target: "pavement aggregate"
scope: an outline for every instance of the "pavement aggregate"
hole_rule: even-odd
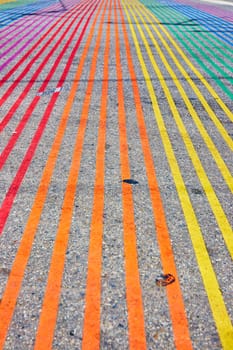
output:
[[[0,0],[0,308],[0,349],[9,350],[91,350],[156,350],[233,350],[232,256],[233,192],[232,36],[233,8],[227,1],[157,0],[105,0],[91,1],[80,0],[14,1]],[[172,277],[172,283],[165,285],[165,275]]]

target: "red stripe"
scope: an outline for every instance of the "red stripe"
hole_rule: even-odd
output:
[[[54,94],[47,107],[43,117],[35,134],[28,149],[24,158],[10,187],[4,200],[2,206],[0,210],[0,235],[2,232],[4,227],[12,206],[15,197],[21,184],[25,174],[30,164],[44,130],[49,118],[51,114],[52,109],[57,99],[58,94]],[[65,79],[68,72],[72,63],[73,58],[75,55],[78,49],[86,31],[87,27],[98,4],[95,4],[85,24],[68,61],[65,69],[59,81],[58,86]],[[84,19],[84,14],[80,21],[80,22]]]
[[[11,70],[6,73],[4,77],[1,78],[0,83],[0,88],[4,83],[9,81],[9,79],[12,75],[23,63],[36,49],[41,43],[56,26],[59,22],[60,23],[63,18],[67,16],[65,14],[60,18],[49,28],[47,32],[40,37],[40,38],[24,56],[13,66]],[[33,58],[24,70],[24,71],[29,70],[32,64],[41,54],[45,49],[47,46],[44,45],[42,49]],[[21,80],[20,76],[24,73],[21,73],[21,74],[14,83],[18,84]],[[0,105],[5,101],[2,96],[0,100]],[[58,30],[58,32],[63,25],[64,24],[61,24]],[[52,38],[48,41],[51,42]],[[54,33],[53,38],[55,35]]]
[[[8,143],[4,149],[0,157],[0,169],[2,168],[6,161],[10,153],[21,134],[32,114],[32,113],[40,99],[38,95],[34,97],[34,98],[24,114],[24,115],[17,127],[14,134],[11,137]],[[39,91],[43,92],[51,79],[57,68],[60,62],[71,42],[84,17],[90,9],[91,5],[90,5],[85,12],[78,23],[76,27],[70,36],[69,39],[61,52],[57,58],[49,73],[42,84]],[[7,115],[8,119],[12,117],[18,107],[26,96],[34,82],[34,81],[38,76],[42,68],[41,66],[34,76],[16,102],[10,110]],[[80,13],[80,11],[70,24],[66,31],[59,41],[55,46],[57,47],[60,43],[64,36],[72,25],[76,20]],[[45,58],[43,66],[47,63]],[[54,53],[55,47],[50,52]]]
[[[17,104],[17,109],[22,100],[24,92],[28,93],[30,89],[32,84],[37,78],[39,74],[46,64],[53,53],[55,51],[62,41],[67,32],[75,21],[75,18],[74,18],[62,36],[52,49],[47,55],[34,74],[26,87],[23,92],[20,96],[7,114],[7,115],[4,119],[0,124],[0,132],[4,128],[9,120],[11,114],[15,112],[14,108]],[[20,75],[13,83],[4,94],[0,100],[0,106],[6,101],[15,88],[16,88],[20,81],[22,81],[28,72],[31,68],[33,64],[48,47],[50,44],[57,36],[61,29],[64,25],[64,21],[52,36],[43,47],[33,58]],[[9,80],[10,77],[15,71],[30,55],[36,48],[40,43],[40,39],[33,47],[15,66],[10,72],[3,77],[0,83],[0,87],[5,81]],[[86,2],[76,8],[65,20],[66,23],[72,16],[74,12],[76,12],[81,6],[80,13],[76,17],[81,13],[82,9],[86,4]],[[51,30],[56,26],[54,25],[43,37],[47,36]]]

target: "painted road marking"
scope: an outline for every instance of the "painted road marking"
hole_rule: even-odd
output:
[[[191,32],[187,29],[190,22],[187,16],[186,16],[181,13],[179,14],[173,10],[164,12],[159,11],[157,7],[152,7],[148,13],[148,15],[155,12],[157,17],[156,20],[165,21],[172,20],[171,28],[173,34],[178,42],[191,54],[193,59],[197,61],[199,66],[212,77],[213,77],[216,84],[232,99],[233,95],[232,90],[227,86],[226,81],[229,85],[232,82],[230,77],[233,70],[231,62],[231,48],[217,37],[211,33],[208,33],[208,37],[205,33],[202,33],[201,24],[197,33]],[[207,51],[202,48],[205,47],[209,47],[210,44],[217,46],[218,50],[213,53],[211,49]],[[177,30],[176,22],[183,23],[186,30],[181,31]],[[223,81],[217,77],[221,75],[225,77]],[[220,66],[224,58],[224,69]],[[204,63],[207,59],[209,63],[208,66]],[[197,56],[196,52],[202,56]]]
[[[144,160],[146,167],[151,199],[153,208],[155,225],[157,233],[157,237],[160,248],[162,264],[165,273],[171,272],[175,276],[177,283],[167,290],[168,302],[169,302],[171,318],[173,323],[174,341],[178,349],[192,349],[192,346],[188,326],[188,322],[186,317],[184,304],[181,290],[178,282],[179,280],[173,255],[172,247],[166,222],[165,215],[159,189],[157,182],[153,159],[149,143],[140,96],[139,90],[133,64],[132,56],[130,52],[130,45],[122,11],[119,3],[119,5],[121,12],[121,20],[123,28],[124,38],[129,69],[131,77],[132,85],[134,96],[141,141],[144,156]]]
[[[134,207],[132,187],[122,182],[122,198],[123,220],[123,238],[124,244],[125,266],[126,296],[128,312],[129,334],[129,348],[137,350],[142,350],[147,348],[146,341],[143,304],[141,286],[139,272],[137,252],[137,235],[134,216]],[[121,174],[121,178],[124,179],[131,178],[128,143],[125,102],[123,83],[123,75],[121,65],[119,34],[118,25],[117,26],[118,20],[116,16],[116,6],[114,12],[115,34],[116,66],[116,71],[118,84],[117,88],[118,94],[118,111],[119,133],[120,160]],[[118,0],[118,2],[117,7],[122,8]],[[121,16],[122,25],[124,22],[123,16]]]
[[[63,203],[63,207],[60,218],[57,236],[51,260],[50,269],[44,299],[35,345],[35,349],[49,349],[52,347],[53,333],[56,323],[56,319],[60,294],[61,284],[65,260],[66,248],[69,236],[69,231],[72,219],[73,205],[75,197],[75,189],[77,185],[81,158],[84,139],[87,122],[87,117],[90,104],[92,91],[97,64],[98,53],[100,46],[104,20],[107,5],[105,3],[105,7],[101,17],[101,21],[95,48],[92,64],[90,69],[89,82],[84,99],[82,112],[80,118],[80,126],[78,130],[71,166],[67,183],[67,187]],[[98,317],[98,310],[90,310]],[[95,337],[90,340],[95,344]],[[93,331],[98,333],[98,329],[94,329]],[[49,326],[50,332],[47,331]]]
[[[222,5],[233,6],[232,2],[230,0],[226,1],[220,0],[199,0],[201,1],[208,2],[214,4],[218,4]]]
[[[134,43],[141,66],[142,71],[145,79],[150,96],[161,137],[170,167],[180,200],[195,252],[196,256],[210,304],[222,344],[224,349],[230,349],[233,345],[233,331],[231,321],[226,308],[217,280],[216,276],[209,257],[201,231],[200,227],[193,208],[179,167],[172,146],[164,121],[158,106],[157,98],[154,91],[153,85],[144,60],[133,25],[125,3],[124,4],[124,8],[128,19],[131,32],[133,37]],[[229,237],[229,242],[231,246],[232,244],[230,241],[230,234]],[[135,16],[132,13],[132,15],[135,20]],[[130,8],[131,14],[132,12],[132,8]]]
[[[0,212],[0,235],[3,229],[14,201],[14,199],[23,180],[25,174],[28,168],[41,138],[54,106],[58,97],[58,94],[53,94],[48,105],[44,114],[40,122],[36,132],[33,137],[31,143],[14,179],[2,204]],[[91,16],[94,11],[95,7],[94,7],[82,30],[81,35],[74,48],[69,59],[66,64],[65,68],[58,82],[59,87],[65,79],[68,73],[72,63],[73,59],[77,50],[80,45],[81,41],[91,17]],[[57,58],[56,59],[54,64],[48,75],[49,80],[42,83],[41,89],[47,86],[48,82],[52,76],[58,65],[62,57],[65,53],[67,49],[71,42],[71,38],[76,34],[74,30],[71,36]],[[39,101],[40,97],[39,96],[35,96],[23,118],[20,122],[16,130],[16,132],[20,131],[21,132],[36,105]],[[6,159],[9,155],[10,151],[14,146],[20,134],[21,133],[17,133],[12,136],[8,145],[4,150],[1,155],[1,159],[0,166],[2,167]],[[85,17],[86,13],[85,11],[77,23],[76,28],[80,26]],[[75,18],[72,20],[75,21]]]
[[[14,261],[8,281],[0,306],[0,349],[3,348],[8,329],[14,310],[20,290],[28,260],[31,252],[32,246],[45,202],[49,186],[60,148],[65,131],[66,126],[75,95],[88,51],[93,34],[100,9],[99,9],[93,22],[92,29],[88,38],[86,44],[74,81],[71,91],[64,110],[52,148],[45,168],[42,177],[34,202],[25,230],[22,236],[21,243]],[[84,32],[83,32],[81,36],[82,37]]]
[[[7,146],[1,155],[2,171],[8,158],[15,148],[21,132],[22,135],[27,122],[41,97],[47,94],[50,98],[37,130],[0,208],[0,228],[3,233],[8,216],[14,207],[14,202],[80,45],[86,39],[70,91],[54,139],[5,289],[0,305],[0,348],[3,349],[14,312],[17,310],[17,302],[79,85],[85,75],[86,87],[60,216],[57,223],[57,232],[50,263],[34,349],[52,349],[77,185],[79,181],[80,161],[84,158],[84,143],[99,58],[103,58],[102,90],[100,91],[100,111],[98,120],[98,142],[95,155],[95,183],[92,209],[82,346],[83,350],[101,348],[101,274],[102,274],[103,219],[105,205],[105,148],[107,132],[110,51],[113,46],[116,60],[116,105],[119,126],[121,200],[129,349],[147,349],[147,325],[145,320],[137,247],[136,206],[134,202],[133,185],[135,192],[140,187],[140,183],[133,182],[133,174],[129,158],[130,129],[127,129],[127,96],[122,68],[125,62],[130,76],[127,87],[131,89],[163,275],[175,277],[166,289],[175,348],[180,350],[192,349],[192,329],[186,314],[179,274],[162,201],[144,114],[141,92],[136,73],[139,67],[152,104],[152,116],[154,115],[183,212],[197,262],[223,349],[233,349],[233,330],[230,315],[221,292],[220,282],[209,255],[198,215],[192,202],[182,174],[182,164],[180,164],[159,104],[157,92],[153,83],[155,76],[166,98],[168,108],[225,242],[226,254],[228,249],[229,259],[233,257],[232,228],[208,176],[208,169],[204,168],[164,76],[165,68],[199,134],[206,145],[210,156],[221,173],[221,179],[231,192],[233,188],[232,177],[229,165],[221,155],[221,149],[215,144],[189,99],[189,93],[185,90],[182,79],[188,84],[202,105],[226,147],[232,152],[233,141],[209,103],[208,99],[176,57],[180,57],[194,74],[198,78],[208,94],[217,102],[222,112],[230,122],[233,117],[230,109],[187,56],[157,17],[138,1],[101,0],[97,3],[82,2],[58,21],[47,28],[42,40],[37,42],[44,45],[37,54],[38,59],[43,51],[49,48],[52,40],[44,42],[51,29],[60,31],[62,23],[75,24],[74,33],[82,21],[82,29],[61,75],[57,80],[54,89],[47,89],[47,83],[42,83],[36,97],[34,93],[27,116],[23,116]],[[25,101],[33,85],[32,79],[20,96],[23,98],[11,107],[1,125],[3,132],[18,108]],[[6,90],[1,101],[3,104],[11,98],[21,79],[26,76],[27,69],[32,69],[35,59],[28,62],[22,73]],[[13,75],[20,66],[19,62],[26,62],[31,48],[4,77]],[[53,67],[47,75],[52,80],[63,56],[56,57]],[[91,57],[91,68],[87,77],[84,71],[85,63],[90,59],[89,53],[93,44],[95,53]],[[61,55],[73,45],[74,36],[71,36]],[[40,65],[34,78],[38,78],[47,64]],[[154,38],[159,37],[160,46]],[[1,87],[8,81],[3,79]],[[131,51],[136,50],[136,58]]]
[[[141,29],[142,28],[138,28],[154,69],[159,79],[167,97],[169,104],[181,136],[187,149],[189,155],[193,163],[193,166],[199,178],[207,197],[220,229],[222,233],[231,257],[233,258],[233,241],[232,237],[233,235],[232,228],[219,201],[204,169],[187,131],[170,92],[167,86],[164,78],[154,58],[150,47],[149,46]],[[233,178],[223,161],[215,146],[211,141],[210,138],[203,128],[200,128],[201,124],[197,114],[194,109],[179,81],[161,50],[154,39],[150,31],[148,30],[152,41],[156,48],[164,64],[174,81],[174,82],[183,98],[184,102],[187,106],[191,116],[198,122],[199,131],[207,145],[220,169],[226,182],[233,193]],[[214,113],[207,103],[209,115]],[[200,92],[196,94],[201,101],[202,97]],[[143,21],[142,17],[139,13],[139,18]],[[190,82],[189,76],[185,78]],[[133,15],[134,19],[137,20],[134,14]],[[147,25],[144,26],[148,29]],[[215,116],[216,120],[217,116]],[[232,139],[231,142],[233,144]]]

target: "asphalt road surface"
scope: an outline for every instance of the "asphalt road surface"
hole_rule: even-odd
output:
[[[233,177],[233,5],[232,1],[156,0],[0,0],[0,294],[0,349],[9,350],[147,350],[233,350]]]

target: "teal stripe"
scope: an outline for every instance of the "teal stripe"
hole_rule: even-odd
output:
[[[198,64],[215,82],[224,92],[227,95],[232,99],[233,95],[232,91],[221,81],[214,71],[213,71],[205,65],[205,61],[208,61],[216,70],[220,75],[224,76],[225,81],[226,79],[232,85],[233,79],[228,76],[224,70],[220,67],[193,41],[193,37],[194,38],[203,44],[203,41],[199,41],[201,36],[204,40],[208,40],[212,39],[219,47],[216,51],[215,59],[221,63],[223,59],[218,56],[219,52],[224,58],[228,59],[228,57],[232,55],[232,50],[229,50],[229,48],[215,37],[208,33],[208,38],[204,37],[201,33],[202,27],[198,24],[194,27],[201,32],[197,33],[199,34],[192,33],[192,36],[186,32],[182,32],[177,29],[177,25],[171,24],[173,19],[177,21],[178,20],[184,21],[190,19],[177,13],[167,6],[150,6],[150,2],[143,0],[140,1],[147,7],[163,24],[167,29],[183,46],[192,57]],[[193,50],[193,48],[196,48],[202,58],[197,56]],[[232,72],[233,71],[231,66],[224,62],[225,66]],[[165,21],[169,21],[169,25],[164,24]],[[227,56],[227,51],[229,52],[229,56]],[[187,39],[188,43],[183,40]],[[204,47],[206,45],[201,45]],[[182,26],[185,27],[185,24]],[[208,49],[207,44],[206,47]]]
[[[219,51],[225,58],[231,62],[231,61],[228,56],[232,53],[232,48],[231,48],[222,41],[217,38],[210,33],[211,32],[205,34],[205,35],[202,33],[203,27],[199,25],[194,26],[199,30],[201,31],[197,34],[193,32],[192,31],[190,35],[190,31],[185,29],[185,34],[186,32],[190,39],[196,38],[196,41],[200,42],[207,42],[205,43],[207,44],[203,43],[203,48],[204,47],[208,48],[209,46],[208,45],[211,41],[214,45],[219,47]],[[167,13],[164,15],[168,14],[166,20],[170,20],[173,18],[169,16],[173,16],[175,23],[174,21],[173,28],[177,22],[177,20],[182,21],[189,21],[189,18],[183,15],[179,16],[179,13],[176,13],[176,10],[170,9],[168,9]],[[230,71],[233,71],[232,66],[227,64],[227,65]],[[187,28],[190,26],[183,24],[182,23],[182,27]],[[154,8],[152,13],[157,14],[156,9]],[[160,14],[164,14],[165,13],[160,10]],[[222,58],[220,58],[220,61],[222,61]],[[208,35],[208,38],[205,36]],[[199,39],[202,38],[202,41]]]
[[[37,2],[39,3],[38,0],[16,0],[18,1],[14,1],[2,4],[0,2],[0,10],[4,10],[16,8],[22,6],[23,6]]]
[[[217,47],[218,45],[218,52],[228,60],[229,60],[229,56],[232,52],[232,49],[225,45],[225,44],[210,33],[208,33],[208,39],[205,34],[204,36],[202,33],[202,29],[203,28],[198,25],[197,26],[199,31],[200,28],[200,32],[197,34],[193,31],[192,34],[188,34],[191,33],[187,30],[184,31],[192,42],[195,36],[196,41],[197,41],[203,44],[202,46],[208,49],[209,48],[208,44],[210,43],[208,42],[213,42]],[[169,19],[170,20],[172,15],[177,23],[177,19],[180,20],[187,20],[187,18],[182,17],[179,19],[179,15],[178,17],[176,13],[174,16],[174,11],[170,10],[170,11],[171,12],[167,11],[167,20]],[[226,66],[232,73],[233,71],[232,65],[228,65],[226,62]],[[222,57],[218,57],[218,61],[222,62]],[[187,28],[189,27],[184,24],[181,26]],[[153,13],[157,15],[157,11],[156,13],[154,8]],[[174,22],[173,29],[175,25],[175,23]],[[199,47],[198,50],[199,52]],[[215,57],[216,59],[216,54]]]

